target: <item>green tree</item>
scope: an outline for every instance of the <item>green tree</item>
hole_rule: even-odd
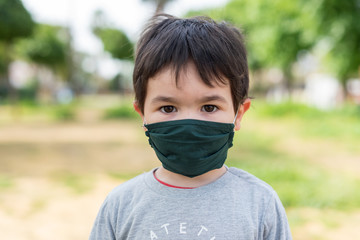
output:
[[[56,73],[62,75],[65,79],[67,75],[67,52],[68,48],[67,44],[68,30],[63,27],[44,24],[37,24],[32,38],[24,39],[20,41],[17,45],[17,51],[18,53],[34,63],[46,66],[53,70]]]
[[[357,76],[360,77],[360,50],[360,1],[356,0],[337,1],[335,0],[321,0],[317,10],[317,20],[318,18],[317,31],[320,34],[319,39],[327,43],[329,51],[325,60],[332,72],[336,74],[344,85],[348,78]]]
[[[12,50],[12,46],[15,40],[19,38],[27,37],[31,35],[34,27],[34,23],[30,14],[24,7],[20,0],[0,0],[0,54],[2,55],[0,58],[0,73],[3,77],[0,76],[0,88],[4,89],[3,93],[6,95],[13,92],[12,88],[9,81],[8,70],[8,66],[11,62]]]
[[[133,60],[133,55],[134,47],[133,43],[129,40],[128,36],[122,30],[112,27],[106,18],[105,14],[101,10],[97,10],[94,15],[93,19],[92,28],[94,34],[102,41],[105,51],[109,52],[112,56],[114,58],[122,60]]]
[[[127,36],[124,32],[118,29],[114,28],[101,28],[103,29],[98,29],[98,31],[96,31],[96,35],[100,38],[103,44],[104,48],[104,50],[110,53],[114,59],[115,58],[122,60],[133,60],[133,45]]]
[[[16,51],[19,56],[29,61],[38,65],[44,66],[52,70],[52,71],[56,76],[60,76],[74,92],[75,94],[79,94],[84,89],[86,82],[86,78],[88,78],[80,66],[80,62],[82,62],[84,57],[83,54],[74,51],[71,45],[71,35],[69,29],[65,27],[43,24],[37,24],[32,38],[23,39],[18,42],[16,46]]]
[[[34,25],[34,23],[29,12],[25,8],[20,0],[0,0],[0,40],[5,42],[10,43],[15,39],[21,37],[26,37],[31,35]]]
[[[5,73],[7,70],[7,65],[5,53],[6,53],[5,46],[6,45],[2,42],[0,42],[0,75],[1,77],[1,73]]]

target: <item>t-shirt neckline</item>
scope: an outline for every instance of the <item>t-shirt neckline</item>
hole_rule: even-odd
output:
[[[188,198],[197,197],[210,194],[216,194],[217,189],[221,190],[228,181],[232,174],[228,171],[231,170],[226,166],[227,171],[220,177],[216,180],[210,183],[203,186],[187,189],[170,187],[163,184],[156,179],[153,173],[157,168],[155,168],[151,171],[146,173],[143,178],[145,183],[151,190],[157,194],[164,196],[170,197],[183,198],[181,197]]]
[[[156,177],[156,173],[155,173],[157,169],[154,169],[153,171],[153,175],[156,180],[160,183],[168,187],[180,189],[193,189],[197,187],[184,187],[172,185],[167,183],[163,181],[162,181]]]

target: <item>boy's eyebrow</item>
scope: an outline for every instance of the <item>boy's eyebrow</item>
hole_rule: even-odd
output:
[[[175,98],[171,97],[163,96],[158,96],[151,100],[152,103],[164,102],[171,103],[175,103],[177,102]]]
[[[175,103],[179,102],[176,99],[176,98],[165,96],[158,96],[151,100],[152,103],[164,103],[162,102],[171,103]],[[211,96],[206,96],[200,99],[199,102],[207,102],[216,101],[227,102],[225,98],[219,95],[209,95]]]
[[[201,99],[201,102],[207,102],[216,101],[227,102],[225,98],[219,95],[213,95],[209,96],[205,96],[205,97]]]

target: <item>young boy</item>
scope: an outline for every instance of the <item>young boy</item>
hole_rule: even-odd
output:
[[[131,239],[141,240],[146,239],[225,239],[229,240],[242,239],[246,240],[255,239],[292,239],[284,209],[275,191],[268,185],[245,171],[235,168],[229,168],[224,165],[228,150],[232,145],[234,132],[240,129],[241,119],[250,106],[248,95],[249,78],[246,53],[242,36],[237,29],[225,23],[217,23],[207,18],[198,17],[186,19],[181,19],[165,14],[154,17],[144,31],[138,43],[133,77],[136,102],[134,104],[135,109],[143,119],[145,133],[162,166],[122,184],[110,193],[103,204],[97,217],[90,236],[90,240]]]

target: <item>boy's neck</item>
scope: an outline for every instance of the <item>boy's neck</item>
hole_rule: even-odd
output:
[[[203,186],[215,181],[216,180],[226,173],[227,170],[225,166],[222,166],[221,168],[213,170],[199,176],[191,178],[175,173],[172,172],[167,170],[161,166],[156,170],[155,174],[157,179],[170,185],[181,187],[190,188],[194,188]]]

